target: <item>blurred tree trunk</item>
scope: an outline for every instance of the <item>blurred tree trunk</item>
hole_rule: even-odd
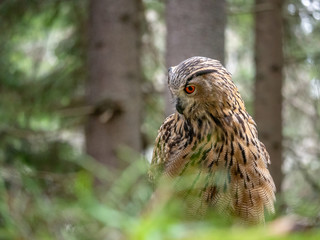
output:
[[[113,168],[122,168],[125,164],[117,159],[117,150],[122,146],[128,146],[137,151],[141,150],[141,139],[140,132],[142,104],[140,84],[141,78],[140,59],[140,34],[141,0],[106,0],[102,1],[98,0],[90,0],[90,12],[88,28],[88,36],[89,40],[88,53],[88,75],[87,90],[86,94],[88,103],[95,106],[95,113],[89,117],[86,127],[86,143],[87,153],[99,161]]]
[[[282,10],[283,0],[255,0],[255,7],[255,56],[256,71],[255,82],[255,100],[254,104],[255,112],[255,119],[257,123],[259,132],[259,136],[261,140],[266,146],[271,158],[272,163],[270,167],[270,170],[276,185],[278,193],[280,192],[283,178],[282,167],[282,100],[283,102],[282,92],[283,74],[282,76],[283,60],[282,37]]]
[[[167,42],[166,53],[166,63],[167,67],[175,65],[188,58],[194,56],[203,56],[216,59],[224,63],[224,47],[225,37],[224,33],[226,24],[226,4],[224,0],[215,1],[217,0],[167,0],[166,5]],[[167,88],[166,95],[166,114],[168,115],[173,112],[172,104],[170,102],[171,96]]]

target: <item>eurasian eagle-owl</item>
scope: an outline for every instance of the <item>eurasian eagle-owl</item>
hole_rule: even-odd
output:
[[[219,61],[204,57],[192,57],[169,69],[168,74],[168,85],[174,99],[177,112],[169,116],[164,122],[160,128],[156,139],[150,171],[150,175],[159,183],[170,179],[176,193],[187,202],[193,214],[204,214],[211,208],[221,213],[236,217],[248,223],[257,223],[264,222],[265,209],[270,212],[274,212],[275,186],[267,167],[270,162],[269,156],[263,143],[259,141],[256,124],[245,108],[244,103],[235,85],[231,79],[231,74],[221,65]]]

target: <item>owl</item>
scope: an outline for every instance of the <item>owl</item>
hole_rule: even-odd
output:
[[[195,215],[202,216],[212,210],[250,224],[263,223],[265,218],[265,212],[274,213],[275,186],[272,178],[268,170],[268,165],[270,161],[269,155],[263,143],[259,141],[256,123],[246,110],[244,103],[236,87],[231,78],[231,74],[216,60],[204,57],[195,56],[185,60],[176,66],[169,68],[168,73],[168,86],[171,92],[175,104],[176,112],[166,118],[159,130],[156,140],[149,174],[158,186],[162,183],[171,184],[175,196],[179,196],[188,206],[188,211]]]

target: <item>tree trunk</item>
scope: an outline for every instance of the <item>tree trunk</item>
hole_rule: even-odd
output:
[[[89,117],[86,127],[86,143],[87,153],[96,159],[112,168],[120,168],[124,167],[124,163],[117,158],[117,150],[122,146],[128,146],[137,151],[141,151],[141,139],[140,132],[142,104],[141,91],[141,73],[139,55],[140,57],[140,30],[141,0],[106,0],[102,1],[98,0],[90,0],[90,12],[88,30],[89,45],[88,48],[88,77],[86,97],[89,104],[95,106],[95,113]]]
[[[282,10],[283,0],[256,0],[255,5],[256,12],[255,13],[255,62],[256,66],[255,87],[255,101],[254,105],[255,111],[255,119],[257,123],[259,132],[259,136],[261,140],[266,146],[271,158],[272,163],[270,169],[272,175],[278,192],[280,192],[283,178],[282,167],[282,99],[282,89],[283,77],[282,73],[283,63],[282,36]]]
[[[224,34],[226,22],[225,4],[224,0],[171,0],[167,0],[166,7],[167,38],[166,57],[166,63],[167,67],[175,65],[188,58],[194,56],[203,56],[216,59],[224,63],[224,45],[225,39]],[[166,114],[169,114],[173,112],[172,104],[170,103],[171,97],[168,89],[166,92]]]

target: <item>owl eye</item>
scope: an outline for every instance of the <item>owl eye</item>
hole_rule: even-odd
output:
[[[185,88],[185,92],[188,94],[190,94],[194,92],[195,90],[195,86],[190,85],[186,87]]]

